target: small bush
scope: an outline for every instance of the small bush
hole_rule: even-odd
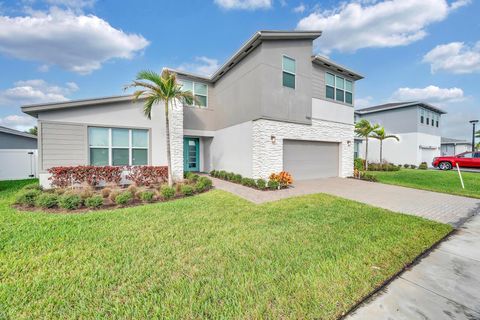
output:
[[[208,190],[209,189],[211,188],[213,184],[212,180],[207,177],[203,177],[203,176],[199,178],[197,182],[201,182],[205,184]]]
[[[217,172],[216,170],[212,170],[211,172],[210,170],[210,176],[215,177]]]
[[[248,187],[254,187],[252,188],[256,187],[256,183],[254,179],[250,178],[242,178],[241,184]]]
[[[155,192],[153,191],[148,190],[141,193],[140,194],[140,199],[145,202],[152,202],[154,200]]]
[[[181,194],[183,194],[185,196],[191,196],[193,195],[195,191],[193,187],[190,185],[184,184],[186,185],[181,185],[180,190]],[[199,183],[198,181],[197,183]]]
[[[280,173],[276,174],[277,173],[272,173],[269,178],[269,180],[273,180],[278,182],[281,187],[285,187],[293,183],[293,179],[290,173],[289,173],[285,171],[281,171]]]
[[[192,180],[194,174],[192,172],[188,172],[188,171],[184,173],[184,178],[188,180]]]
[[[62,208],[69,210],[73,210],[77,209],[82,205],[82,201],[81,197],[77,194],[72,194],[66,193],[60,197],[58,201],[58,205]]]
[[[363,171],[365,169],[365,165],[363,164],[365,164],[364,159],[359,158],[355,158],[354,161],[354,169],[356,169],[360,171]]]
[[[57,188],[54,190],[55,194],[60,195],[62,195],[67,192],[67,189],[63,188]]]
[[[136,186],[133,184],[132,184],[127,187],[127,191],[128,191],[133,195],[135,195],[136,194],[138,190],[137,186]]]
[[[169,185],[165,185],[160,188],[160,193],[163,199],[167,200],[173,198],[175,195],[175,189],[172,187],[167,186]]]
[[[200,176],[197,174],[193,174],[191,178],[192,181],[195,182],[199,179]]]
[[[115,201],[116,204],[119,205],[125,205],[130,203],[133,199],[133,194],[129,191],[125,191],[116,196]]]
[[[112,190],[109,188],[106,187],[102,189],[101,192],[102,197],[105,198],[109,197],[110,194]]]
[[[400,167],[394,164],[388,163],[369,163],[368,170],[369,171],[396,171],[400,170]]]
[[[40,190],[41,192],[42,188],[38,183],[33,183],[25,185],[22,189],[25,190]]]
[[[54,193],[42,193],[37,197],[36,202],[36,206],[43,208],[52,208],[58,205],[58,195]]]
[[[241,183],[242,179],[243,179],[242,175],[238,174],[235,174],[233,178],[233,181],[237,183]]]
[[[428,166],[426,162],[422,162],[419,166],[418,169],[423,170],[427,170],[428,168]]]
[[[227,173],[228,172],[221,170],[223,171],[219,171],[218,174],[218,178],[222,179],[226,179]]]
[[[411,166],[408,164],[404,164],[403,166],[404,168],[408,168]]]
[[[376,182],[379,180],[373,175],[368,173],[362,172],[360,175],[360,179],[363,180],[372,182]]]
[[[120,191],[118,190],[112,190],[109,195],[109,197],[110,201],[115,202],[116,198],[120,193]]]
[[[416,169],[418,167],[415,165],[410,165],[411,170],[412,169]]]
[[[16,203],[28,206],[34,206],[37,199],[40,195],[41,191],[37,189],[24,189],[26,190],[22,190],[17,194],[16,199]]]
[[[274,180],[269,180],[267,185],[270,190],[276,190],[278,189],[280,185],[278,181]]]
[[[266,180],[262,179],[257,179],[256,183],[258,188],[261,190],[262,190],[266,189],[267,185],[267,184]]]
[[[102,206],[103,204],[103,197],[100,195],[94,195],[84,200],[85,207],[86,206],[90,208],[98,208]]]
[[[94,194],[94,190],[93,188],[89,186],[82,187],[79,192],[79,196],[84,200],[93,196]]]

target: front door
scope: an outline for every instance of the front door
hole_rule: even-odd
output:
[[[185,137],[184,140],[184,171],[199,171],[199,139],[197,138],[189,138]]]

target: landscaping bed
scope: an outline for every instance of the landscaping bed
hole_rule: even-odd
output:
[[[290,173],[283,171],[277,173],[273,173],[270,175],[268,180],[262,179],[255,179],[243,177],[239,174],[234,173],[221,170],[214,170],[209,173],[212,177],[220,179],[234,183],[240,184],[244,186],[263,191],[270,190],[278,190],[287,188],[293,183],[293,179]]]
[[[337,319],[379,286],[452,230],[450,226],[323,194],[291,198],[261,205],[256,205],[221,190],[215,190],[192,197],[150,205],[98,211],[87,215],[24,214],[10,207],[18,190],[33,181],[0,182],[0,314],[7,319],[143,319],[160,318],[183,319],[205,318],[244,319]]]

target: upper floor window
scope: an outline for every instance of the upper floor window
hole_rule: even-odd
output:
[[[420,112],[421,113],[420,118],[420,123],[422,124],[424,123],[425,115],[425,110],[422,108]]]
[[[282,78],[283,86],[295,89],[296,85],[296,65],[295,60],[286,56],[282,56]]]
[[[191,91],[194,96],[196,101],[194,101],[193,105],[199,107],[207,107],[208,105],[208,87],[205,83],[196,82],[188,80],[181,80],[179,81],[180,83],[183,91]]]
[[[434,127],[439,127],[440,114],[437,113],[423,108],[420,108],[420,123],[423,124]]]
[[[326,97],[330,99],[349,104],[353,104],[353,82],[344,78],[327,72],[325,81],[326,83]]]
[[[99,166],[105,166],[109,165],[114,166],[143,165],[148,165],[148,130],[138,129],[116,128],[94,127],[88,127],[89,154],[89,161],[90,165]]]

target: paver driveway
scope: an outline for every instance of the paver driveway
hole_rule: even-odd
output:
[[[417,215],[433,220],[450,224],[456,227],[460,226],[466,219],[476,214],[480,208],[480,199],[476,199],[396,186],[363,181],[352,179],[328,178],[315,180],[299,181],[291,188],[278,191],[260,191],[217,179],[213,179],[215,187],[234,193],[252,202],[259,203],[268,202],[290,197],[315,193],[325,193],[334,195],[402,213]]]

